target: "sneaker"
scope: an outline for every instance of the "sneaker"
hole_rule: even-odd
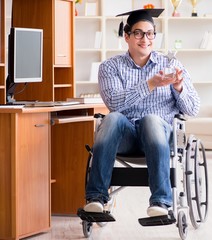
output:
[[[104,208],[104,205],[102,201],[98,199],[96,200],[97,199],[93,200],[95,199],[91,200],[84,206],[84,211],[89,212],[103,212]]]
[[[159,216],[168,215],[168,209],[167,205],[160,203],[154,203],[150,205],[147,210],[147,213],[149,217],[154,217]]]

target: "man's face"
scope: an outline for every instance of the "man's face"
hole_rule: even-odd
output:
[[[128,44],[130,54],[133,56],[142,57],[149,56],[153,48],[153,43],[154,39],[154,28],[152,24],[148,22],[140,21],[133,25],[130,35],[125,34],[125,39]],[[147,33],[145,34],[143,36],[143,33]],[[147,36],[148,34],[148,38]]]

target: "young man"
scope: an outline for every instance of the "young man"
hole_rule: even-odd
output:
[[[154,41],[156,35],[154,22],[152,17],[158,17],[164,9],[141,9],[120,15],[129,15],[127,22],[124,28],[125,40],[128,45],[128,53],[112,57],[101,64],[99,70],[99,80],[100,92],[103,99],[110,112],[103,120],[97,132],[96,139],[93,148],[93,161],[89,179],[86,189],[86,197],[87,203],[84,208],[85,211],[92,212],[102,212],[104,203],[108,202],[108,191],[115,159],[116,153],[126,154],[137,152],[145,152],[149,176],[149,185],[151,193],[147,214],[150,216],[168,215],[168,208],[172,206],[172,195],[170,181],[170,145],[173,119],[175,115],[180,112],[194,117],[199,111],[200,100],[191,82],[189,74],[180,62],[174,58],[170,62],[168,57],[160,53],[153,51]],[[174,74],[165,75],[164,68],[171,67],[176,70]]]

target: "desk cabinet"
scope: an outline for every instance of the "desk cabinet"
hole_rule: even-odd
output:
[[[51,222],[50,218],[52,214],[67,215],[76,214],[78,208],[83,206],[85,202],[85,176],[88,154],[84,146],[88,144],[92,146],[94,134],[94,120],[93,115],[97,112],[105,112],[105,106],[101,104],[92,105],[86,104],[68,106],[32,108],[13,109],[13,107],[3,108],[0,109],[0,191],[1,195],[0,200],[0,240],[7,240],[11,239],[16,240],[49,230]]]
[[[87,160],[89,155],[85,147],[85,143],[92,147],[94,139],[94,114],[100,112],[106,114],[109,112],[103,104],[97,104],[92,106],[86,105],[81,105],[72,108],[72,110],[56,112],[52,113],[52,119],[53,125],[51,129],[51,177],[53,181],[51,189],[51,198],[52,214],[67,215],[76,214],[79,207],[83,207],[85,203],[85,179]]]
[[[16,113],[0,113],[0,120],[0,190],[1,194],[0,201],[0,239],[17,239],[48,230],[50,226],[50,171],[49,167],[50,155],[50,134],[49,113],[28,113],[24,114]]]
[[[52,210],[52,214],[76,214],[78,208],[83,206],[85,203],[85,177],[88,153],[84,146],[88,144],[92,147],[93,139],[94,123],[92,117],[93,113],[92,115],[83,117],[81,122],[79,117],[75,123],[74,117],[71,122],[66,121],[62,121],[65,123],[61,123],[53,125],[51,131],[52,140],[51,169],[51,177],[56,182],[52,184],[51,199]]]

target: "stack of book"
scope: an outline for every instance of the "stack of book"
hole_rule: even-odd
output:
[[[88,104],[97,103],[95,104],[102,103],[103,103],[103,101],[101,97],[81,97],[77,98],[67,98],[67,101],[80,102],[78,103]]]

